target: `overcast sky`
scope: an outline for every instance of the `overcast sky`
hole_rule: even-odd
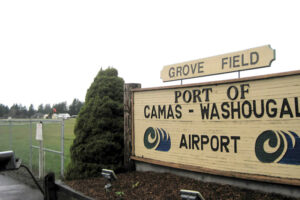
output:
[[[180,84],[180,82],[163,83],[160,77],[160,70],[166,65],[228,53],[265,45],[269,45],[276,50],[276,59],[269,68],[248,71],[240,73],[242,77],[296,70],[300,70],[300,21],[300,1],[264,1],[260,0],[238,1],[227,0],[213,1],[178,1],[174,0],[144,1],[127,1],[53,0],[49,1],[35,0],[0,0],[0,66],[1,70],[0,85],[0,103],[10,106],[16,103],[28,106],[33,103],[36,109],[39,104],[52,104],[66,101],[70,105],[75,97],[84,102],[86,92],[101,67],[105,68],[112,66],[118,69],[119,75],[128,83],[141,83],[143,87],[163,86]],[[237,72],[231,74],[199,78],[183,81],[183,83],[199,82],[232,78],[237,78]]]

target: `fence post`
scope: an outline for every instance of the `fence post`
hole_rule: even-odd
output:
[[[42,179],[44,176],[44,158],[43,145],[43,141],[39,141],[39,179]]]
[[[9,149],[12,150],[13,150],[12,147],[12,122],[10,118],[9,120],[9,136],[10,134],[9,138],[10,142],[9,140]]]
[[[130,90],[137,88],[141,88],[141,84],[136,83],[133,83],[129,84],[125,84],[124,87],[124,165],[125,169],[130,171],[134,169],[134,165],[133,161],[130,158],[132,151],[132,122],[132,108],[133,98],[132,91]]]
[[[30,139],[29,137],[30,148],[29,153],[30,151],[29,160],[29,168],[32,172],[32,122],[30,118],[30,134],[29,135]]]
[[[62,119],[61,126],[61,176],[63,179],[64,175],[64,119]]]
[[[40,141],[39,142],[39,179],[45,178],[44,177],[44,155],[43,138],[43,122],[41,121],[37,124],[36,125],[36,140]]]

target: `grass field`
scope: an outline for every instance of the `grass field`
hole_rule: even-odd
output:
[[[36,175],[38,171],[38,162],[39,150],[36,148],[30,148],[30,144],[35,146],[39,146],[39,142],[35,140],[36,130],[36,122],[29,123],[29,120],[24,120],[16,121],[12,120],[11,122],[3,120],[0,121],[0,151],[13,150],[16,156],[22,159],[22,163],[29,166],[30,160],[30,152],[32,152],[32,170]],[[43,120],[43,138],[44,148],[45,148],[57,151],[61,151],[61,122],[54,121],[50,120]],[[76,119],[69,119],[64,121],[64,169],[66,169],[68,164],[70,161],[70,152],[69,150],[74,138],[74,128]],[[56,153],[45,151],[45,171],[46,173],[51,171],[55,172],[56,176],[60,177],[61,161],[61,155]]]

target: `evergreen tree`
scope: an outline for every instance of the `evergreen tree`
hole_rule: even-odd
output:
[[[7,118],[9,113],[9,107],[2,104],[0,104],[0,118]]]
[[[53,108],[55,108],[57,113],[67,113],[68,111],[67,106],[67,102],[60,102],[62,103],[55,104],[54,103]]]
[[[84,105],[80,111],[76,123],[74,132],[76,136],[70,149],[71,155],[71,161],[66,174],[66,178],[70,179],[77,178],[93,177],[100,176],[102,168],[107,168],[115,170],[121,170],[123,158],[123,88],[124,82],[122,78],[118,77],[117,69],[111,68],[104,70],[100,70],[87,92]]]
[[[10,108],[9,115],[10,117],[15,118],[26,118],[28,114],[27,115],[27,110],[26,106],[24,106],[21,104],[12,104],[14,105]]]
[[[78,115],[78,114],[80,110],[83,105],[83,102],[82,102],[78,99],[75,98],[72,103],[69,107],[69,114],[72,115]]]
[[[28,111],[28,117],[31,118],[36,112],[34,108],[33,104],[31,104]]]
[[[45,114],[44,109],[43,103],[42,105],[41,103],[38,107],[38,112],[41,113]]]
[[[44,108],[44,113],[47,114],[53,113],[52,112],[52,108],[50,104],[46,104]]]

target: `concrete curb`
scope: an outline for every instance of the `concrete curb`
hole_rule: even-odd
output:
[[[57,196],[58,194],[58,200],[70,199],[73,200],[92,200],[94,199],[85,195],[80,192],[79,192],[68,186],[59,180],[54,183],[58,186]]]
[[[136,161],[136,170],[144,172],[147,171],[151,171],[161,173],[171,173],[180,176],[186,177],[205,182],[211,182],[226,185],[226,184],[241,188],[246,189],[268,193],[272,193],[281,195],[289,197],[300,198],[300,191],[299,187],[279,184],[275,184],[264,182],[260,182],[248,180],[227,177],[208,174],[189,171],[162,166],[147,163]]]

